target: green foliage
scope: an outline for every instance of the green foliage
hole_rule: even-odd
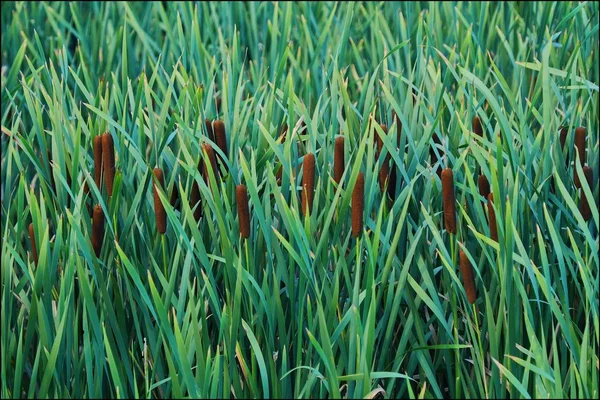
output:
[[[398,2],[340,3],[2,2],[1,165],[1,398],[198,397],[396,398],[599,397],[599,352],[598,161],[599,8],[596,2]],[[429,156],[434,134],[441,136],[440,164],[454,170],[458,228],[456,237],[443,230],[441,183]],[[225,165],[206,182],[196,169],[207,137],[204,119],[222,119],[227,130],[228,158],[212,143]],[[116,172],[113,197],[93,183],[93,137],[107,131],[115,138]],[[587,162],[594,170],[593,184],[576,190],[572,178],[583,169],[575,164],[574,131],[579,125],[587,128]],[[313,212],[305,218],[300,211],[302,163],[306,151],[317,156]],[[365,174],[364,233],[356,240],[350,236],[351,192],[360,170]],[[152,189],[152,168],[164,169],[166,190],[158,192],[169,219],[166,235],[156,233]],[[487,213],[476,185],[480,171],[488,178],[495,201],[499,241],[490,240]],[[251,238],[240,240],[235,192],[238,183],[247,185],[251,219]],[[468,304],[457,262],[461,248],[472,261],[478,297],[474,305]],[[106,230],[101,256],[96,258],[91,243],[91,207],[99,203],[105,212]],[[388,201],[378,185],[379,168],[388,156],[397,172],[396,197]],[[333,142],[340,132],[345,136],[347,169],[338,188],[333,179]],[[194,183],[200,187],[202,217],[198,224],[188,203]],[[586,222],[577,207],[584,192],[592,200],[592,218]],[[33,222],[39,262],[34,265],[27,226]],[[378,155],[373,136],[384,132],[371,119],[389,127]],[[477,114],[483,123],[483,138],[472,132],[471,121]],[[402,136],[397,149],[393,110],[402,122]],[[558,131],[568,125],[566,152],[560,149]],[[280,139],[280,127],[285,121],[289,128],[284,144]],[[180,204],[169,204],[174,188],[178,188]]]

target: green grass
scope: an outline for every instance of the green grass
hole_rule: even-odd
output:
[[[598,2],[459,3],[162,3],[2,2],[1,165],[1,398],[45,397],[198,397],[399,398],[598,397],[600,362],[598,216],[599,107]],[[212,170],[207,184],[197,169],[206,135],[204,118],[224,120],[229,148],[221,178]],[[433,133],[442,136],[441,165],[454,171],[458,234],[444,231],[440,180],[430,157]],[[114,137],[117,162],[113,197],[93,183],[93,138],[107,131]],[[594,169],[594,185],[574,188],[573,173],[584,173],[575,161],[574,133],[577,126],[587,127],[587,164]],[[312,214],[303,218],[300,201],[303,156],[310,151],[316,155],[315,190]],[[360,171],[365,174],[364,231],[358,239],[351,237],[351,196]],[[499,242],[490,240],[487,214],[476,186],[480,169],[494,192]],[[151,170],[164,169],[166,191],[159,192],[167,214],[167,234],[156,232]],[[239,239],[235,186],[241,183],[247,186],[251,220],[250,238]],[[378,170],[388,155],[397,171],[396,197],[387,202],[378,185]],[[97,203],[105,210],[106,230],[100,258],[94,256],[90,208]],[[458,264],[460,249],[473,261],[477,300],[468,304]],[[339,187],[333,180],[333,140],[344,134],[347,167]],[[195,183],[200,187],[203,217],[197,224],[187,200]],[[594,201],[592,218],[585,222],[577,205],[585,192]],[[34,266],[28,231],[32,221],[40,260]],[[389,127],[378,156],[373,134],[383,134],[378,122]],[[402,123],[401,151],[396,148],[394,110]],[[481,119],[485,134],[481,139],[470,128],[475,114]],[[565,154],[559,147],[559,129],[569,128]],[[168,203],[175,186],[182,200],[179,209]],[[278,130],[285,121],[290,129],[283,144]],[[280,164],[283,168],[281,186],[276,183]],[[222,99],[217,115],[215,94]],[[299,133],[301,119],[308,129]]]

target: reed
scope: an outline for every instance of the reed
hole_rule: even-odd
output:
[[[493,205],[493,193],[488,194],[488,211],[489,223],[490,233],[491,239],[497,242],[498,241],[497,224],[496,216]]]
[[[161,201],[159,195],[159,188],[164,191],[164,177],[163,170],[159,168],[155,168],[153,172],[156,179],[153,182],[153,187],[154,203],[156,223],[157,231],[161,234],[165,234],[167,227],[167,223],[166,214],[164,206]]]
[[[334,181],[339,184],[343,175],[345,168],[344,140],[344,137],[340,135],[335,139],[334,146]]]
[[[592,213],[590,203],[594,204],[593,203],[593,199],[588,199],[582,189],[582,193],[579,202],[579,209],[582,216],[585,221],[589,221],[592,217]],[[584,166],[583,169],[584,175],[590,189],[593,193],[593,188],[592,184],[593,180],[593,172],[592,168],[588,166]]]
[[[456,221],[455,200],[453,176],[452,168],[446,168],[441,172],[442,190],[444,219],[446,231],[453,234],[456,234]]]
[[[356,180],[352,195],[352,235],[354,238],[358,237],[361,233],[363,229],[364,201],[364,188],[365,184],[364,175],[361,171]]]
[[[460,250],[459,254],[461,274],[463,279],[463,285],[465,289],[467,295],[467,299],[470,304],[474,304],[477,298],[472,264],[464,251]]]
[[[103,165],[102,166],[103,156],[103,141],[101,135],[97,135],[93,141],[94,163],[94,180],[99,191],[101,190],[102,171]]]
[[[107,191],[109,196],[112,196],[115,171],[115,161],[114,142],[112,136],[109,132],[105,132],[102,136],[102,151],[103,163],[104,175]]]
[[[240,184],[236,186],[236,194],[237,206],[239,221],[239,229],[241,237],[248,239],[250,235],[250,221],[248,201],[247,188],[244,184]]]
[[[92,236],[91,240],[96,256],[96,257],[100,257],[102,246],[104,234],[104,230],[105,220],[104,213],[101,206],[97,204],[95,205],[93,210],[92,225]]]
[[[28,228],[30,241],[32,249],[32,255],[34,263],[37,267],[38,261],[38,255],[37,248],[34,231],[34,227],[33,223],[30,223]]]
[[[313,153],[307,153],[304,157],[303,165],[302,194],[302,215],[310,215],[312,208],[314,192],[315,168],[315,158]]]

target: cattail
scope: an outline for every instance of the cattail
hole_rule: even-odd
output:
[[[364,174],[360,172],[356,180],[352,195],[352,236],[356,238],[361,234],[363,227],[364,199],[364,189],[365,183],[364,178]]]
[[[210,140],[214,141],[214,136],[212,123],[209,119],[205,119],[205,124],[207,132],[207,135]]]
[[[159,185],[161,190],[164,190],[164,175],[162,169],[156,167],[153,171],[156,179],[153,183],[154,204],[157,230],[160,234],[165,234],[167,226],[166,214],[164,206],[161,201],[159,195],[159,190],[157,184]]]
[[[456,223],[455,200],[454,190],[453,173],[451,168],[447,168],[442,171],[441,175],[442,187],[443,203],[445,227],[447,232],[454,234],[456,233]]]
[[[585,165],[586,157],[586,129],[583,127],[578,127],[575,132],[575,144],[579,157],[580,165]]]
[[[304,157],[303,167],[302,194],[302,214],[305,215],[310,214],[312,210],[313,198],[314,185],[315,173],[315,158],[313,153],[307,153]]]
[[[209,162],[216,180],[218,176],[218,171],[215,154],[213,147],[209,143],[205,143],[202,145],[202,149],[205,154],[205,157],[208,157],[208,160],[205,159],[203,163],[204,168],[203,169],[203,173],[206,184],[209,185],[209,179],[208,164]]]
[[[580,198],[579,207],[580,212],[584,220],[587,221],[592,217],[592,214],[589,200],[585,194],[582,189],[582,194]],[[592,184],[593,178],[593,172],[592,168],[588,166],[583,166],[583,170],[585,178],[591,191],[593,190]]]
[[[109,196],[112,196],[113,190],[113,186],[115,171],[115,161],[114,144],[113,139],[110,133],[107,132],[102,135],[102,151],[104,174],[107,191]]]
[[[222,100],[221,96],[217,96],[215,99],[215,103],[217,114],[220,114],[221,112],[221,108]]]
[[[472,120],[472,129],[474,133],[481,137],[483,137],[483,130],[481,122],[478,116],[475,116]]]
[[[467,299],[470,304],[473,304],[476,300],[476,291],[473,270],[473,268],[469,259],[464,251],[460,250],[459,254],[461,274],[463,279],[463,284],[467,295]]]
[[[213,124],[213,128],[215,137],[215,141],[217,145],[221,150],[224,153],[225,157],[228,157],[228,150],[225,127],[223,121],[219,120],[215,120]]]
[[[345,167],[344,141],[344,137],[340,135],[335,139],[334,146],[334,178],[335,182],[339,184],[343,175]]]
[[[92,229],[92,239],[91,239],[94,250],[97,257],[100,257],[100,253],[101,251],[104,234],[104,229],[105,219],[103,211],[101,205],[95,205],[93,210]]]
[[[102,149],[103,143],[102,145],[103,140],[101,135],[97,135],[93,140],[94,162],[94,180],[99,191],[101,190],[102,167],[103,155]]]
[[[492,240],[497,241],[498,241],[497,224],[496,219],[496,215],[493,206],[493,193],[488,194],[488,211],[489,219],[490,235]]]
[[[244,238],[248,238],[250,235],[250,222],[247,190],[246,186],[242,184],[236,185],[236,193],[237,207],[239,219],[239,225],[240,235]]]
[[[483,198],[484,199],[481,203],[485,204],[485,200],[488,196],[490,192],[490,185],[488,180],[486,176],[482,174],[478,177],[478,185],[479,193]]]
[[[443,156],[442,151],[439,147],[438,145],[441,145],[441,141],[439,137],[436,133],[433,133],[432,137],[434,145],[430,147],[430,152],[431,164],[434,165],[438,163],[439,159],[438,154],[437,156],[436,151],[439,152],[440,156]],[[442,168],[441,164],[436,167],[436,173],[441,179]]]
[[[388,152],[385,158],[381,167],[378,175],[380,188],[382,192],[385,190],[385,186],[387,181],[389,177],[389,164],[390,156]],[[378,149],[377,154],[378,159],[383,149],[383,141],[381,137],[377,142]],[[381,128],[384,134],[387,134],[387,127],[385,124],[381,124]]]
[[[560,142],[561,150],[563,150],[565,146],[568,134],[568,128],[566,127],[562,127],[560,131],[559,138]]]
[[[35,266],[36,265],[37,267],[38,261],[38,256],[36,242],[34,232],[34,227],[33,223],[30,223],[29,228],[29,236],[32,248],[32,254]]]

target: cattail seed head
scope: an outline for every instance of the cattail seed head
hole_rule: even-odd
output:
[[[560,142],[561,150],[563,150],[565,146],[568,134],[568,127],[562,127],[560,130],[559,138]]]
[[[34,231],[34,227],[33,223],[30,223],[28,228],[29,232],[29,236],[32,248],[32,255],[34,263],[37,267],[38,261],[38,255],[37,248]]]
[[[472,120],[472,129],[474,133],[481,137],[483,136],[483,130],[481,122],[478,116],[475,116]]]
[[[493,193],[488,194],[488,209],[489,223],[490,233],[491,239],[497,242],[498,240],[497,226],[496,215],[493,206]]]
[[[310,215],[312,208],[314,192],[315,168],[315,158],[313,153],[307,153],[304,157],[303,165],[302,196],[302,203],[301,201],[303,215]]]
[[[109,196],[112,196],[113,190],[113,186],[115,171],[115,161],[114,142],[112,136],[108,131],[102,135],[102,150],[103,164],[104,174],[107,191]]]
[[[340,135],[335,139],[334,148],[334,178],[335,182],[339,184],[343,175],[345,167],[344,141],[344,137]]]
[[[201,146],[205,156],[209,158],[207,160],[205,157],[203,164],[203,173],[206,184],[209,185],[209,175],[208,164],[211,167],[216,180],[217,180],[219,171],[218,171],[215,154],[213,147],[209,143],[205,143]]]
[[[153,186],[154,204],[157,230],[160,234],[164,234],[166,232],[167,224],[166,214],[164,206],[161,201],[159,195],[159,189],[157,185],[159,186],[161,190],[164,190],[164,175],[162,169],[156,167],[153,171],[156,178],[153,182]]]
[[[101,205],[95,205],[93,210],[92,225],[92,238],[91,240],[96,256],[100,257],[104,234],[104,229],[105,219],[103,211]]]
[[[582,194],[580,198],[579,205],[579,209],[582,216],[585,221],[591,220],[592,215],[590,203],[594,204],[593,203],[593,199],[591,199],[591,202],[582,190]],[[584,175],[589,187],[590,187],[590,191],[593,191],[593,185],[592,187],[593,177],[593,172],[592,168],[588,166],[584,166],[583,169]]]
[[[215,137],[215,141],[218,146],[225,155],[228,158],[228,150],[226,134],[225,126],[223,121],[219,120],[215,120],[213,124],[213,128]]]
[[[461,273],[463,280],[463,284],[467,295],[467,299],[470,304],[473,304],[476,300],[476,290],[472,265],[469,259],[464,251],[460,250],[459,256],[460,260],[460,265]]]
[[[478,185],[479,193],[484,199],[485,202],[490,192],[490,185],[488,180],[486,176],[482,174],[478,177]]]
[[[442,187],[443,203],[445,227],[447,232],[454,234],[456,233],[456,223],[455,200],[454,190],[453,173],[451,168],[447,168],[442,171],[441,175]]]
[[[352,195],[352,236],[356,238],[360,235],[363,229],[364,200],[364,188],[365,184],[364,175],[361,171],[356,180]]]
[[[99,191],[101,189],[102,167],[103,155],[102,151],[103,147],[102,135],[98,135],[93,139],[94,163],[94,180]]]
[[[246,186],[242,184],[236,186],[236,194],[237,206],[239,221],[239,225],[240,235],[244,238],[248,238],[250,235],[250,221],[247,190]]]

